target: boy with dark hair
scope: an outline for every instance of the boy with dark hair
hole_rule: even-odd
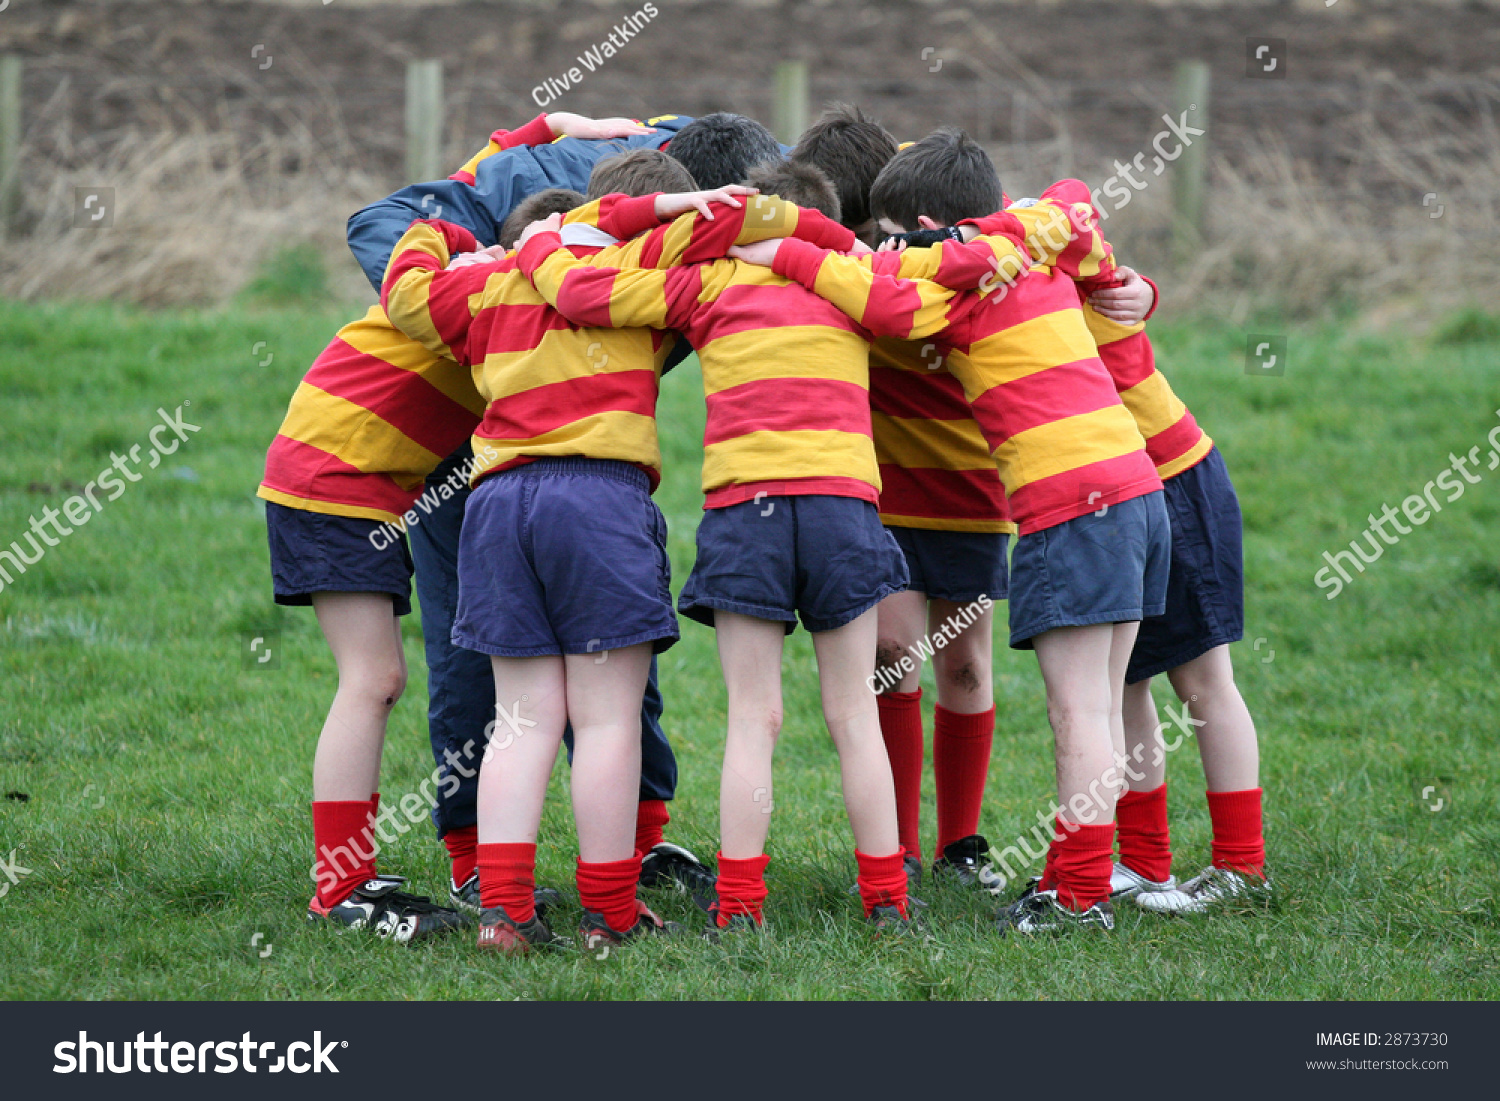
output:
[[[701,188],[712,189],[742,182],[751,166],[782,157],[783,149],[765,126],[746,116],[725,112],[716,112],[694,119],[678,132],[667,147],[667,152],[684,166]]]
[[[840,221],[868,243],[875,226],[869,199],[871,186],[885,165],[899,149],[896,139],[877,122],[869,118],[857,106],[833,102],[801,136],[789,156],[793,161],[815,165],[826,173],[836,186],[842,214]]]
[[[1124,745],[1121,706],[1125,669],[1141,618],[1162,612],[1170,539],[1159,479],[1139,431],[1099,356],[1082,314],[1077,289],[1068,273],[1039,265],[1005,289],[945,295],[935,284],[888,278],[902,268],[901,254],[884,253],[859,261],[810,248],[803,242],[781,241],[731,253],[762,262],[824,295],[875,332],[907,339],[935,336],[964,390],[996,460],[1020,534],[1012,561],[1010,604],[1011,646],[1035,649],[1045,682],[1055,740],[1060,810],[1041,883],[999,915],[1001,928],[1027,934],[1114,925],[1109,901],[1116,797],[1122,780],[1115,762]],[[981,216],[969,203],[1000,204],[999,181],[982,150],[961,135],[943,131],[897,154],[871,193],[877,216],[899,210],[919,223],[940,218],[908,204],[930,195],[926,205],[949,219]],[[937,263],[972,246],[933,249]]]
[[[654,192],[683,193],[698,189],[694,178],[680,162],[663,151],[651,149],[637,149],[604,159],[595,166],[591,174],[585,201],[594,201],[610,194],[637,196]]]
[[[541,293],[577,324],[643,325],[680,332],[696,347],[702,367],[707,405],[703,483],[706,511],[697,533],[697,560],[679,601],[680,612],[715,628],[728,692],[728,722],[720,802],[722,847],[713,917],[715,928],[756,927],[763,921],[773,752],[781,721],[780,663],[784,637],[800,621],[813,634],[826,723],[839,753],[845,803],[855,840],[859,890],[867,917],[878,931],[911,927],[890,771],[868,682],[874,677],[875,605],[906,584],[905,564],[878,517],[879,475],[870,434],[868,378],[869,338],[835,309],[796,284],[758,268],[724,259],[660,270],[684,257],[662,254],[664,242],[681,246],[692,227],[679,222],[585,261],[568,255],[556,233],[538,232],[521,248],[520,261]],[[838,213],[837,195],[824,174],[810,165],[759,165],[749,177],[756,186],[831,214]],[[761,195],[744,212],[745,225],[769,225],[786,219]],[[694,247],[727,246],[728,228],[698,226]],[[844,229],[833,243],[852,248],[855,238]]]

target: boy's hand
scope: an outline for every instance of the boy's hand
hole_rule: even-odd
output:
[[[895,235],[884,238],[880,243],[879,248],[875,251],[884,252],[903,252],[907,249],[908,245],[907,241],[899,235]]]
[[[1091,306],[1101,315],[1119,324],[1133,326],[1143,321],[1152,308],[1155,296],[1152,286],[1133,269],[1122,266],[1116,270],[1123,281],[1120,286],[1095,291],[1088,300]]]
[[[516,246],[517,251],[521,250],[533,236],[543,232],[560,232],[563,220],[562,214],[555,213],[544,219],[532,222],[523,230],[517,241]]]
[[[735,245],[728,250],[727,256],[758,266],[772,267],[783,238],[774,238],[747,245]]]
[[[452,257],[447,267],[449,271],[478,264],[497,262],[505,257],[507,251],[503,246],[495,245],[474,252],[457,254]]]
[[[856,238],[853,245],[844,255],[856,257],[871,254],[875,251],[866,243],[860,239]]]
[[[709,204],[717,201],[737,209],[744,205],[734,197],[758,194],[758,189],[739,185],[731,185],[717,189],[686,193],[661,194],[656,197],[654,210],[659,220],[667,221],[695,209],[708,220],[715,220]]]
[[[631,119],[617,117],[595,120],[570,112],[553,112],[546,115],[547,125],[557,137],[571,137],[589,140],[603,140],[656,133],[655,129]]]

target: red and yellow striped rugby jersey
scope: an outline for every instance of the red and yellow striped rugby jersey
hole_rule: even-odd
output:
[[[880,476],[872,439],[868,382],[870,337],[837,307],[765,268],[726,259],[660,270],[652,267],[614,267],[633,259],[622,250],[608,250],[583,262],[569,255],[557,235],[541,234],[523,249],[521,263],[545,298],[577,323],[648,327],[678,331],[696,348],[702,369],[707,409],[702,483],[706,508],[720,508],[768,495],[833,495],[879,502]]]
[[[442,222],[418,222],[406,233],[393,254],[383,290],[383,301],[393,323],[428,349],[473,367],[473,383],[487,404],[473,438],[476,461],[472,480],[543,457],[579,456],[633,463],[648,472],[654,489],[660,479],[660,458],[654,417],[660,371],[670,347],[670,338],[653,331],[579,328],[549,306],[517,266],[515,252],[494,263],[443,271],[453,253],[473,250],[476,242],[465,229]]]
[[[1106,365],[1125,404],[1135,418],[1160,477],[1167,479],[1197,464],[1214,446],[1155,365],[1154,352],[1143,323],[1127,327],[1100,316],[1084,303],[1085,318],[1098,346],[1100,358]],[[1096,289],[1120,283],[1113,249],[1103,237],[1087,185],[1078,180],[1063,180],[1049,187],[1034,206],[1012,208],[997,216],[968,220],[983,233],[1012,232],[1019,222],[1029,255],[1039,263],[1051,264],[1078,281],[1079,296],[1085,298]],[[947,278],[936,277],[937,281],[960,290],[979,285],[963,281],[970,272],[954,269]]]
[[[466,368],[414,342],[393,326],[380,306],[373,306],[364,318],[344,326],[313,364],[291,399],[288,412],[269,450],[259,497],[287,506],[315,512],[393,522],[413,506],[427,474],[465,441],[478,423],[484,405]]]
[[[1041,265],[1002,289],[958,294],[930,281],[894,278],[893,253],[863,258],[869,265],[788,240],[778,250],[773,270],[818,291],[876,334],[907,339],[930,337],[945,351],[948,367],[960,382],[1000,473],[1012,515],[1022,536],[1162,487],[1138,429],[1118,394],[1084,320],[1077,287],[1066,273]]]
[[[470,370],[410,339],[394,326],[380,306],[373,306],[362,319],[345,326],[315,361],[292,398],[285,418],[268,452],[265,475],[257,494],[264,499],[304,510],[394,523],[413,506],[427,474],[468,439],[478,424],[485,404],[474,385]],[[514,131],[496,130],[488,147],[467,168],[501,149],[552,142],[554,137],[543,116]],[[472,182],[472,172],[459,171],[453,178]]]

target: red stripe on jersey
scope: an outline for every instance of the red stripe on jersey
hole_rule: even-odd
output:
[[[373,412],[415,442],[440,456],[447,456],[467,438],[479,420],[472,412],[449,398],[416,372],[396,367],[375,356],[362,353],[337,337],[307,372],[304,382]]]
[[[986,440],[992,452],[1012,436],[1032,428],[1121,404],[1098,359],[1090,358],[1041,370],[992,388],[980,396],[972,406],[975,417],[984,429]]]
[[[410,491],[402,489],[387,475],[362,472],[332,454],[278,433],[268,450],[264,486],[292,496],[378,509],[398,515],[409,509],[420,493],[420,487]]]
[[[796,326],[814,326],[860,334],[864,332],[842,310],[796,283],[790,282],[777,285],[731,284],[722,290],[710,308],[697,311],[693,319],[692,338],[694,345],[701,348],[722,337],[745,332]],[[669,291],[675,304],[685,293],[700,293],[701,281],[679,287],[674,284]]]
[[[704,445],[712,445],[759,431],[839,431],[872,436],[868,391],[856,384],[830,379],[806,378],[772,378],[752,381],[708,395]]]
[[[482,334],[482,342],[476,345],[476,352],[482,350],[483,355],[530,352],[538,346],[546,332],[553,330],[564,330],[572,327],[566,319],[545,302],[495,305],[480,310],[473,323],[471,335]]]
[[[1132,388],[1152,375],[1155,370],[1153,351],[1147,333],[1143,330],[1119,340],[1100,345],[1100,357],[1110,371],[1118,390],[1122,391]]]
[[[946,420],[970,420],[973,416],[960,381],[946,372],[938,370],[923,373],[897,368],[872,365],[870,371],[871,406],[874,410],[889,416],[913,419]],[[937,345],[933,344],[932,360],[937,361]]]
[[[1146,441],[1147,452],[1156,465],[1162,465],[1180,457],[1192,447],[1197,444],[1203,433],[1190,411],[1184,410],[1182,417],[1175,423]]]
[[[1009,520],[1002,486],[997,468],[966,470],[947,470],[931,468],[908,469],[891,464],[881,464],[880,471],[883,488],[879,502],[880,512],[896,516],[923,517],[938,520],[973,520],[999,523]]]
[[[1104,507],[1147,494],[1161,488],[1154,465],[1145,451],[1141,450],[1074,468],[1027,484],[1009,496],[1012,515],[1019,519],[1019,533],[1023,536],[1058,524]]]
[[[657,394],[657,379],[654,369],[612,372],[543,385],[491,402],[476,434],[486,439],[503,440],[530,439],[589,417],[612,411],[623,411],[654,417]]]

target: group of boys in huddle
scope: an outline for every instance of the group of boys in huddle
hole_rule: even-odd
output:
[[[744,115],[593,120],[558,111],[503,132],[450,180],[410,186],[354,216],[349,240],[381,302],[341,331],[308,372],[271,447],[263,484],[276,602],[312,606],[338,665],[339,685],[318,743],[313,772],[314,895],[308,916],[409,942],[477,923],[479,947],[519,953],[571,943],[552,930],[563,896],[535,883],[536,839],[559,742],[567,744],[577,836],[578,939],[589,948],[683,930],[640,901],[640,888],[687,887],[708,914],[708,937],[763,928],[783,639],[800,622],[812,634],[825,722],[837,751],[865,918],[881,933],[915,928],[911,891],[925,872],[919,826],[924,750],[920,657],[931,654],[937,690],[932,745],[938,832],[928,874],[1000,897],[1011,884],[990,865],[979,824],[995,726],[991,675],[993,603],[1008,599],[1011,647],[1036,651],[1054,734],[1058,792],[1042,873],[997,912],[999,928],[1025,934],[1114,927],[1112,898],[1175,914],[1268,900],[1255,727],[1235,685],[1228,648],[1243,632],[1240,511],[1221,456],[1156,368],[1145,326],[1157,288],[1113,258],[1085,184],[1066,179],[1034,199],[1010,201],[984,149],[951,127],[904,146],[857,109],[835,104],[788,150]],[[448,903],[410,894],[376,867],[380,761],[388,715],[406,683],[398,617],[408,613],[415,573],[429,669],[429,727],[442,790],[432,817],[453,861]],[[716,868],[664,838],[677,770],[663,727],[655,657],[679,639],[678,612],[714,629],[728,697]],[[698,554],[673,610],[664,518],[651,499],[662,473],[655,414],[661,376],[692,351],[701,364],[706,410]],[[1163,741],[1149,682],[1165,672],[1201,744],[1213,831],[1212,863],[1185,883],[1172,876]]]

